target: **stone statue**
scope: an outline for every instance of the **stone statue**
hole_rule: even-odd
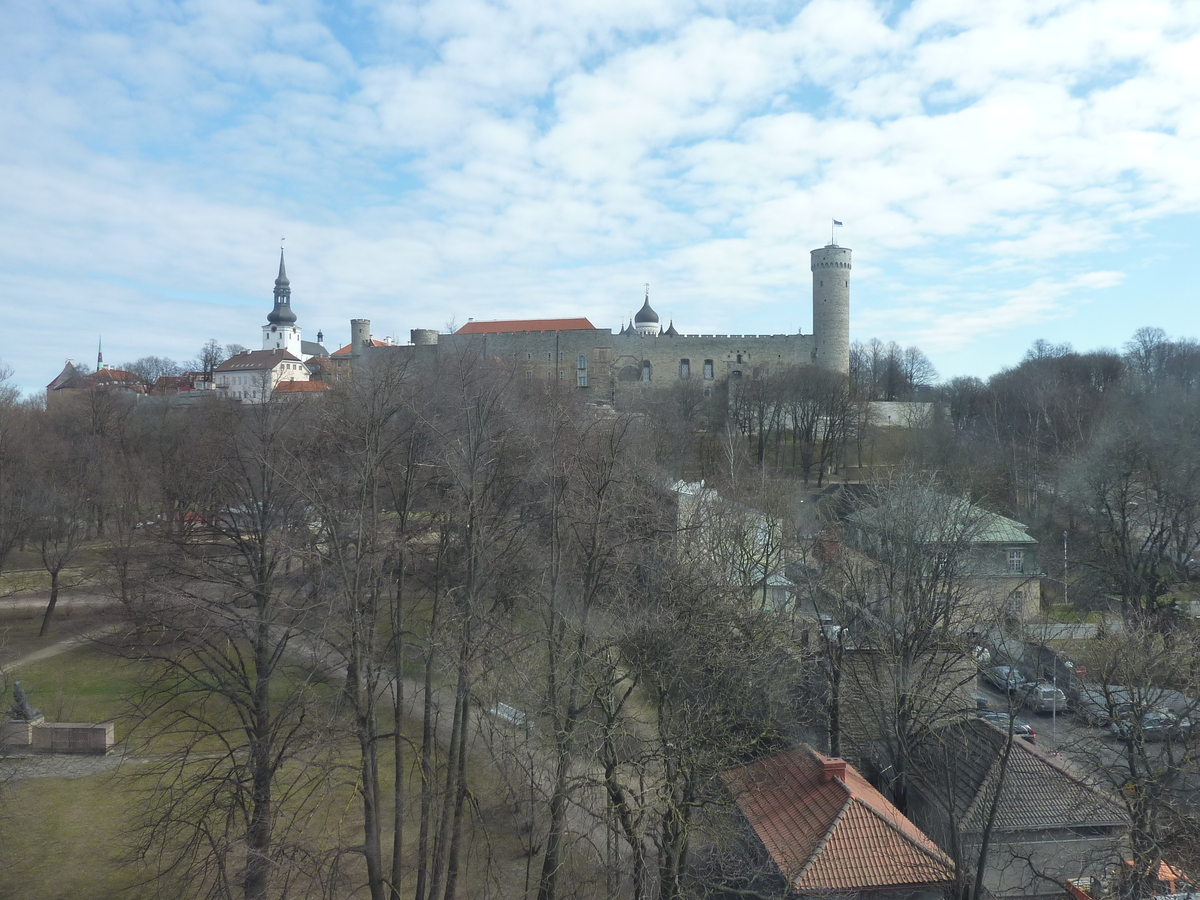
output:
[[[14,685],[13,690],[14,702],[8,712],[10,718],[18,721],[33,722],[39,718],[41,714],[39,710],[32,707],[19,680]]]

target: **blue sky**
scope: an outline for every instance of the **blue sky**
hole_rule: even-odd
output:
[[[331,350],[348,341],[349,318],[370,318],[376,338],[484,318],[580,316],[614,329],[639,305],[645,281],[656,309],[686,334],[811,331],[809,250],[828,242],[831,218],[845,222],[838,241],[854,249],[852,340],[884,339],[924,348],[943,377],[990,374],[1016,362],[1035,339],[1118,349],[1143,325],[1195,338],[1200,250],[1200,4],[1193,2],[920,0],[907,4],[822,0],[798,4],[621,0],[405,3],[225,0],[42,2],[0,4],[0,357],[21,389],[38,391],[72,358],[93,363],[100,334],[109,365],[151,354],[189,360],[207,338],[259,347],[283,236],[296,311],[308,340],[321,328]]]

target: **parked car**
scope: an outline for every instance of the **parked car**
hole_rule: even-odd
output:
[[[1109,726],[1111,733],[1122,740],[1127,739],[1131,736],[1146,741],[1162,741],[1188,738],[1191,733],[1192,724],[1190,719],[1176,714],[1164,709],[1156,709],[1144,712],[1139,725],[1136,716],[1131,709],[1124,714],[1119,714]]]
[[[989,722],[1008,733],[1010,719],[1012,719],[1012,734],[1030,743],[1036,743],[1036,732],[1028,721],[1016,718],[1006,711],[995,711],[981,710],[976,713],[977,717]]]
[[[1065,693],[1060,689],[1051,684],[1043,683],[1038,683],[1027,686],[1023,701],[1023,706],[1031,711],[1041,713],[1058,713],[1065,712],[1068,707],[1068,699]]]
[[[1134,691],[1127,687],[1119,685],[1090,685],[1080,689],[1076,698],[1075,711],[1077,717],[1090,725],[1106,727],[1113,721],[1114,715],[1131,708],[1131,699],[1134,695]]]
[[[1027,682],[1019,670],[1011,666],[994,666],[983,671],[984,678],[999,690],[1004,691],[1011,694],[1024,686]]]

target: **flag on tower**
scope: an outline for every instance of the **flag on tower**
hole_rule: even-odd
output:
[[[843,223],[841,221],[834,219],[833,222],[834,225],[839,227],[843,227]]]

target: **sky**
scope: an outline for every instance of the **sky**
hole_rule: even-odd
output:
[[[259,348],[283,240],[294,309],[308,341],[321,329],[330,351],[348,343],[350,318],[371,319],[373,336],[407,342],[410,328],[445,328],[475,319],[581,316],[616,330],[640,307],[647,282],[653,307],[682,333],[811,333],[810,250],[828,243],[837,218],[837,243],[852,248],[851,339],[893,341],[925,350],[942,377],[987,376],[1016,363],[1035,340],[1119,350],[1139,327],[1161,327],[1172,337],[1196,337],[1200,249],[1200,4],[1192,0],[915,0],[911,3],[823,0],[802,3],[666,0],[438,0],[398,3],[381,0],[41,0],[0,5],[0,359],[23,392],[40,392],[69,358],[94,365],[100,340],[109,366],[152,355],[190,361],[207,339]]]

